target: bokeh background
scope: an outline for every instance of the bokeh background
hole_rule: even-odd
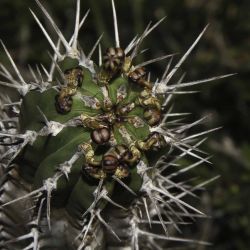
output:
[[[197,203],[206,212],[212,217],[199,223],[195,229],[199,238],[211,241],[214,245],[208,249],[223,250],[248,250],[250,246],[250,82],[250,0],[244,0],[153,0],[130,0],[124,1],[116,1],[122,45],[126,46],[136,33],[140,35],[150,20],[154,22],[167,15],[166,19],[143,44],[143,48],[150,48],[147,52],[141,56],[140,60],[149,59],[165,54],[184,53],[208,22],[210,27],[197,47],[182,67],[182,72],[187,72],[186,80],[195,80],[228,73],[239,73],[232,77],[194,88],[201,91],[196,94],[176,97],[174,110],[178,111],[191,112],[190,121],[208,114],[208,119],[199,129],[223,126],[222,129],[211,134],[205,146],[207,151],[214,155],[212,159],[214,166],[205,166],[195,170],[194,174],[205,180],[217,175],[221,176],[217,181],[207,187],[207,191],[202,193],[201,198]],[[0,37],[5,43],[24,74],[28,78],[27,64],[35,65],[40,62],[47,66],[49,61],[47,51],[50,47],[29,12],[28,7],[32,8],[42,19],[49,30],[51,29],[43,18],[41,13],[33,0],[0,0]],[[102,42],[103,48],[114,45],[111,7],[110,0],[82,0],[82,16],[90,7],[91,13],[81,32],[80,43],[85,51],[89,51],[100,34],[104,32]],[[42,1],[66,35],[70,38],[74,22],[74,15],[75,5],[73,0],[55,0],[51,1]],[[148,67],[156,75],[162,75],[166,62],[161,62]],[[0,53],[0,60],[5,64],[10,65],[1,48]],[[8,88],[0,88],[1,91],[11,92]],[[201,250],[206,248],[202,247],[195,248]]]

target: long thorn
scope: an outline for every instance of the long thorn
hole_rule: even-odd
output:
[[[6,53],[6,54],[8,57],[12,65],[12,66],[16,73],[19,79],[23,85],[27,85],[27,84],[24,80],[14,61],[9,52],[4,44],[2,40],[0,40],[1,43]]]
[[[203,35],[207,29],[208,28],[208,24],[202,31],[200,34],[188,50],[179,61],[175,66],[170,72],[164,80],[165,85],[166,85],[175,73],[186,59],[188,56],[192,51]]]
[[[101,35],[96,42],[93,47],[89,54],[88,53],[87,60],[90,60],[93,54],[101,40],[103,36],[103,34],[101,34]]]
[[[147,215],[148,221],[150,228],[152,227],[152,223],[151,218],[149,213],[147,201],[145,197],[142,198],[144,204],[145,210]]]
[[[197,137],[210,133],[217,130],[221,129],[223,127],[219,127],[212,129],[199,133],[189,136],[181,140],[181,142],[196,138]]]
[[[57,55],[59,59],[60,59],[64,57],[60,54],[59,50],[54,43],[44,27],[41,23],[40,21],[31,9],[30,10],[30,11],[33,16],[35,20],[38,24],[40,28],[44,34],[46,38],[50,44],[52,48]]]
[[[113,16],[114,28],[115,36],[115,40],[116,48],[120,48],[119,33],[118,28],[118,24],[116,10],[114,2],[114,0],[111,0],[112,6]]]
[[[88,10],[82,19],[79,25],[79,30],[80,30],[84,23],[90,11],[91,10]],[[73,42],[74,38],[74,34],[73,34],[69,42],[70,47],[71,46]]]
[[[122,181],[114,175],[111,177],[115,180],[126,189],[131,193],[136,196],[138,195],[129,187]]]
[[[190,82],[184,83],[173,85],[167,87],[167,90],[174,90],[172,89],[187,87],[203,83],[214,81],[225,78],[230,77],[234,75],[236,75],[236,73],[231,73],[233,74],[229,74],[218,76],[213,77],[200,80],[198,80]]]
[[[144,67],[145,66],[153,63],[156,62],[166,59],[170,57],[172,57],[176,54],[171,54],[163,56],[162,56],[146,61],[135,66],[135,69],[140,67]]]
[[[71,50],[71,48],[69,44],[64,37],[62,33],[52,18],[44,7],[40,2],[39,0],[35,0],[38,5],[44,14],[47,18],[50,23],[56,32],[63,44],[67,52],[70,52]]]
[[[121,242],[121,240],[117,234],[115,232],[109,224],[108,226],[108,224],[101,216],[99,211],[97,214],[96,214],[101,223],[113,234],[111,235],[114,235],[117,240]]]
[[[80,23],[79,25],[80,15],[80,0],[77,0],[76,16],[75,23],[74,35],[72,47],[75,50],[77,50],[77,44],[79,31]]]

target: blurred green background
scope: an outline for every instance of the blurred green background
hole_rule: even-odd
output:
[[[195,88],[201,92],[197,94],[176,97],[174,110],[193,113],[188,119],[193,120],[205,115],[209,115],[208,121],[198,128],[210,128],[218,126],[224,126],[221,130],[217,131],[210,136],[206,146],[207,151],[214,155],[212,167],[206,167],[195,170],[195,174],[201,176],[204,180],[220,174],[221,178],[207,187],[207,192],[203,193],[200,201],[202,209],[213,217],[205,221],[198,228],[199,237],[214,243],[210,249],[223,250],[247,250],[250,246],[250,103],[250,86],[249,82],[250,62],[250,0],[230,1],[226,0],[135,0],[121,1],[116,1],[122,45],[124,48],[134,36],[141,33],[151,19],[154,22],[167,15],[166,20],[154,31],[144,43],[142,48],[150,48],[140,59],[150,59],[162,55],[176,52],[181,54],[189,47],[207,23],[210,23],[210,27],[195,50],[182,67],[182,72],[187,72],[186,80],[195,80],[228,73],[238,73],[238,75]],[[40,11],[33,0],[0,0],[0,37],[5,43],[24,74],[29,77],[26,64],[34,65],[41,62],[48,66],[49,59],[47,52],[50,47],[31,16],[28,7],[30,7],[44,20]],[[110,0],[82,0],[82,16],[90,7],[91,13],[81,32],[80,44],[87,53],[100,34],[104,32],[102,43],[103,47],[114,46],[111,5]],[[42,1],[66,35],[69,38],[73,29],[75,4],[73,0],[54,0],[52,1]],[[165,63],[161,62],[148,67],[155,76],[163,74]],[[0,59],[5,64],[9,64],[1,48]],[[46,27],[50,30],[49,24],[45,22]]]

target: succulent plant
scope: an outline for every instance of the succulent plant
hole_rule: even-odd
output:
[[[190,135],[186,133],[192,127],[202,122],[204,118],[189,124],[180,123],[178,117],[186,114],[172,113],[169,104],[174,94],[190,93],[183,88],[230,76],[226,75],[189,82],[183,82],[183,77],[176,83],[170,83],[173,76],[199,41],[207,27],[200,34],[193,44],[171,70],[173,54],[160,57],[135,65],[134,60],[140,52],[140,46],[143,41],[164,19],[153,25],[149,24],[141,35],[135,37],[127,47],[121,47],[119,38],[118,25],[114,1],[112,3],[115,37],[115,45],[105,51],[103,56],[100,43],[102,35],[97,41],[87,56],[78,44],[78,34],[89,12],[80,21],[80,0],[77,0],[75,28],[71,39],[67,40],[47,11],[40,2],[35,0],[58,37],[58,43],[54,42],[34,12],[30,11],[54,51],[50,71],[43,66],[36,71],[29,67],[33,81],[27,81],[23,77],[3,42],[3,47],[12,65],[17,79],[1,63],[1,74],[6,80],[1,85],[17,89],[21,97],[20,102],[13,102],[2,93],[3,111],[0,124],[1,156],[0,229],[1,233],[0,240],[2,249],[126,249],[164,249],[163,241],[202,244],[207,243],[170,234],[170,228],[177,230],[185,223],[185,218],[203,215],[203,213],[185,201],[185,196],[195,196],[194,191],[199,189],[213,179],[193,186],[177,181],[175,177],[205,162],[209,162],[209,157],[198,147],[206,140],[198,138],[215,130],[213,129]],[[158,80],[152,80],[145,66],[164,59],[169,61],[163,74]],[[165,173],[169,166],[174,166],[187,155],[199,160],[170,174]],[[95,63],[90,59],[99,46],[99,62]],[[152,228],[158,224],[163,228],[156,233]]]

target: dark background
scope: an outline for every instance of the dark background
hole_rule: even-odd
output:
[[[245,250],[250,248],[250,158],[250,85],[249,81],[250,59],[250,0],[231,1],[227,0],[142,0],[120,1],[116,1],[122,45],[124,48],[134,36],[141,33],[151,19],[154,22],[167,15],[166,20],[155,30],[143,44],[143,48],[150,48],[140,59],[150,59],[165,54],[185,52],[207,23],[211,25],[195,50],[182,67],[182,72],[187,71],[186,80],[194,80],[229,73],[239,73],[235,76],[199,87],[195,87],[200,93],[192,95],[178,96],[175,101],[175,110],[194,113],[188,119],[193,120],[206,115],[210,115],[207,121],[202,127],[207,129],[219,126],[224,126],[221,130],[217,131],[210,136],[206,146],[207,151],[214,155],[212,167],[206,167],[195,170],[194,174],[206,179],[217,175],[221,176],[219,180],[209,185],[199,201],[201,208],[214,218],[203,221],[198,228],[199,237],[215,244],[209,249],[224,250]],[[47,51],[50,47],[29,12],[28,7],[32,8],[44,22],[41,12],[32,0],[0,0],[0,37],[5,43],[24,74],[28,78],[27,63],[34,65],[41,62],[48,66],[48,58]],[[101,44],[105,47],[114,46],[111,5],[109,0],[84,0],[82,4],[82,15],[90,8],[91,12],[81,32],[80,43],[84,50],[88,52],[101,33],[105,33]],[[65,34],[69,38],[73,29],[75,4],[70,0],[42,1]],[[148,67],[156,76],[162,74],[166,63],[161,62]],[[3,63],[9,65],[1,48],[0,58]],[[51,29],[47,23],[47,29]]]

